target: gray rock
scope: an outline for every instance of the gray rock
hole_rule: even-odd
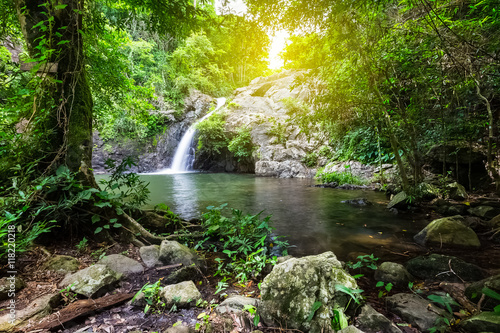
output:
[[[465,291],[465,296],[469,298],[472,302],[478,303],[481,298],[483,294],[482,291],[485,287],[490,289],[495,292],[500,294],[500,274],[498,274],[487,278],[483,280],[475,282],[468,286]],[[500,305],[500,300],[495,299],[485,295],[485,298],[482,304],[481,308],[488,310],[493,310],[495,306]]]
[[[439,317],[446,317],[451,319],[449,314],[445,311],[433,305],[427,300],[414,294],[405,294],[401,293],[385,298],[389,307],[395,314],[399,315],[402,319],[423,331],[428,331],[430,328],[435,327],[437,321]]]
[[[424,246],[435,244],[450,246],[462,247],[477,248],[481,245],[475,232],[465,224],[465,219],[461,216],[457,215],[452,217],[447,217],[435,220],[430,223],[424,229],[414,236],[414,240],[418,243]]]
[[[36,320],[44,317],[52,313],[52,309],[56,308],[59,304],[60,300],[60,293],[54,293],[42,296],[29,303],[24,309],[16,309],[15,314],[15,318],[10,317],[10,312],[0,316],[0,332],[11,332],[15,331],[15,328],[19,328],[27,325],[29,320]]]
[[[465,187],[456,182],[447,185],[446,187],[449,192],[449,198],[459,201],[465,200],[469,197],[465,189]]]
[[[399,209],[403,209],[407,207],[408,205],[406,201],[408,197],[406,193],[403,191],[401,191],[393,197],[387,206],[388,209],[395,208]]]
[[[196,266],[192,265],[189,266],[183,267],[179,269],[170,274],[165,280],[166,285],[167,284],[174,284],[185,281],[189,281],[189,280],[193,281],[201,278],[202,276],[200,274],[199,270]]]
[[[183,307],[187,307],[195,305],[198,300],[202,299],[202,296],[192,281],[185,281],[180,283],[172,285],[168,285],[164,287],[162,294],[162,298],[164,299],[167,309],[169,309],[175,304],[179,308]]]
[[[128,276],[132,274],[143,273],[143,267],[140,263],[135,260],[120,254],[112,254],[101,259],[98,263],[106,266],[112,270],[123,275],[124,276]]]
[[[360,198],[358,199],[353,199],[341,201],[341,203],[344,203],[355,206],[363,206],[372,205],[372,203],[371,202],[364,198]]]
[[[439,189],[433,185],[428,183],[421,183],[418,185],[418,189],[422,198],[429,200],[431,200],[439,196]]]
[[[253,298],[236,295],[235,296],[231,296],[224,300],[215,310],[220,314],[231,312],[235,313],[239,313],[243,311],[245,305],[251,305],[257,308],[258,300]]]
[[[479,217],[483,219],[485,219],[489,220],[495,217],[499,212],[499,210],[489,206],[479,206],[471,208],[468,211],[471,215]]]
[[[203,263],[195,251],[190,249],[186,246],[174,241],[163,240],[160,247],[160,252],[159,259],[162,263],[167,265],[180,263],[185,266],[189,266],[193,264],[199,266]]]
[[[147,267],[152,267],[160,265],[161,263],[159,259],[160,253],[160,246],[156,245],[149,245],[151,246],[146,246],[140,247],[139,251],[141,256],[141,258],[144,263]]]
[[[466,262],[460,259],[455,257],[436,254],[432,254],[429,256],[422,256],[411,259],[407,262],[406,267],[409,273],[418,278],[452,282],[461,282],[460,278],[466,281],[480,281],[484,276],[483,272],[480,267]],[[450,272],[450,265],[455,273]]]
[[[473,333],[482,332],[486,333],[487,332],[495,333],[496,332],[500,332],[500,316],[498,313],[490,312],[483,312],[479,314],[465,320],[461,323],[461,327],[467,332]]]
[[[371,307],[370,305],[366,304],[361,308],[361,312],[357,319],[357,323],[360,329],[368,333],[382,332],[385,333],[401,333],[401,330],[391,321]]]
[[[11,277],[4,277],[0,279],[0,301],[5,300],[9,298],[13,298],[13,294],[11,293],[15,293],[14,294],[18,291],[24,288],[26,285],[24,281],[21,277],[17,276],[13,276]],[[8,295],[11,294],[11,296]]]
[[[48,260],[43,266],[42,268],[50,271],[66,273],[70,273],[74,272],[78,270],[80,264],[77,259],[70,256],[60,255],[55,255]]]
[[[97,264],[79,271],[73,274],[66,276],[59,285],[62,288],[69,286],[71,286],[71,291],[84,296],[89,297],[98,296],[102,293],[112,288],[115,283],[119,281],[121,275],[104,265]]]
[[[176,325],[178,326],[173,326],[162,332],[164,333],[194,333],[195,331],[192,327],[181,325]]]
[[[375,272],[375,279],[378,281],[382,281],[387,283],[391,283],[398,286],[406,286],[409,282],[413,280],[413,278],[408,272],[404,266],[400,264],[391,262],[384,262],[379,266]]]
[[[313,332],[319,332],[323,329],[329,328],[333,316],[333,309],[342,311],[349,301],[350,297],[346,294],[335,289],[337,284],[353,289],[357,289],[356,281],[342,269],[341,264],[332,252],[327,252],[319,255],[300,258],[293,258],[275,266],[271,273],[265,278],[261,286],[261,303],[258,310],[264,323]],[[306,321],[315,302],[321,302],[322,306],[316,311],[312,321]]]

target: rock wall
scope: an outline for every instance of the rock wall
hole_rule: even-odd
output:
[[[236,132],[239,127],[250,127],[253,141],[258,148],[253,158],[255,175],[288,178],[313,178],[317,169],[307,167],[301,161],[307,154],[318,150],[321,146],[326,145],[327,141],[318,137],[308,138],[299,130],[298,126],[286,122],[289,116],[282,100],[287,97],[305,101],[309,100],[313,92],[304,85],[295,85],[295,80],[306,72],[289,70],[267,77],[260,77],[252,81],[249,86],[237,89],[234,93],[232,101],[226,108],[226,130]],[[276,138],[268,133],[275,123],[286,124],[286,143],[278,143]]]
[[[158,111],[169,128],[165,133],[156,135],[156,137],[141,141],[131,139],[123,140],[113,140],[104,142],[98,132],[94,132],[93,138],[94,142],[93,158],[92,163],[95,173],[105,173],[105,161],[109,158],[119,161],[128,156],[137,157],[138,165],[129,171],[141,173],[152,172],[170,167],[175,151],[183,135],[193,122],[208,112],[213,100],[210,96],[194,91],[190,96],[185,99],[185,107],[183,115],[177,122],[173,116],[173,111]]]

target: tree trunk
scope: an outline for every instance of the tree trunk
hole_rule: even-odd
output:
[[[47,144],[46,159],[48,172],[53,172],[59,165],[66,165],[72,171],[77,173],[85,185],[97,187],[91,168],[92,150],[92,111],[93,105],[91,93],[84,66],[82,26],[82,19],[84,11],[84,0],[16,0],[16,7],[23,34],[25,38],[30,57],[42,63],[46,62],[57,63],[57,72],[54,76],[55,81],[50,80],[47,73],[39,73],[47,87],[44,91],[44,95],[39,97],[40,101],[34,107],[45,108],[48,113],[43,122],[43,129],[52,133]]]

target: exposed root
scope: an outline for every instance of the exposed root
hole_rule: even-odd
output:
[[[153,235],[134,219],[128,215],[124,213],[124,214],[120,215],[121,222],[123,227],[129,232],[131,237],[129,240],[131,242],[136,242],[138,241],[142,243],[153,244],[160,244],[166,238]]]

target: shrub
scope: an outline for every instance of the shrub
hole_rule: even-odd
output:
[[[196,125],[197,132],[196,136],[198,141],[197,152],[214,156],[222,154],[223,149],[227,147],[228,143],[228,139],[225,132],[225,122],[224,115],[218,113],[214,113],[210,117]]]
[[[306,166],[311,168],[316,166],[318,161],[318,154],[315,152],[310,152],[312,153],[308,153],[305,157],[303,157],[301,161],[306,165]]]
[[[359,185],[363,185],[364,181],[359,178],[360,177],[353,176],[351,172],[325,172],[323,168],[319,170],[316,175],[315,178],[323,184],[336,182],[340,185],[344,184]]]
[[[242,127],[237,130],[236,136],[229,142],[228,148],[230,152],[232,152],[239,162],[245,159],[251,159],[253,152],[257,149],[253,143],[250,128],[246,127]]]

